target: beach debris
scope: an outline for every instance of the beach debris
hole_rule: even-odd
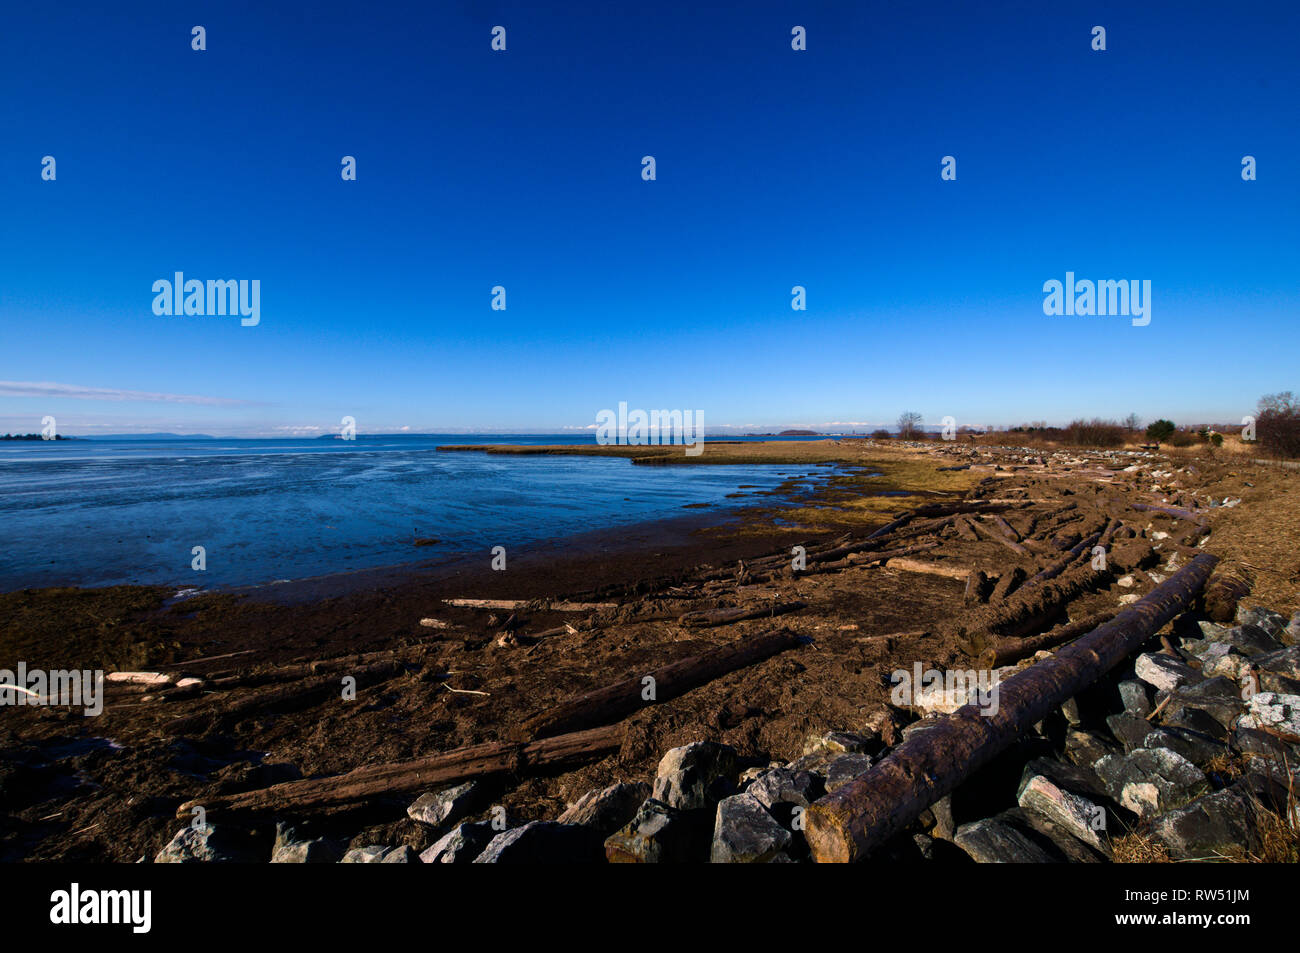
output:
[[[724,608],[686,612],[677,619],[680,624],[695,627],[702,627],[726,624],[749,619],[772,617],[805,608],[807,603],[800,601],[783,602],[759,606]]]
[[[697,656],[690,657],[553,705],[523,722],[523,730],[529,736],[538,738],[600,724],[617,722],[649,704],[661,703],[721,676],[756,663],[802,643],[803,638],[786,628],[745,637]]]
[[[619,749],[622,737],[622,728],[616,725],[565,734],[528,743],[496,742],[475,745],[405,761],[369,765],[341,775],[284,782],[270,787],[186,802],[177,809],[177,818],[189,817],[194,807],[204,807],[210,812],[257,813],[331,807],[417,790],[439,782],[456,782],[508,773],[522,776],[532,770],[565,767],[589,761]]]

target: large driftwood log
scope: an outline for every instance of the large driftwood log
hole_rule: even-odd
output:
[[[333,697],[341,697],[341,678],[346,675],[354,677],[358,688],[370,686],[393,677],[405,669],[405,662],[391,661],[372,664],[331,674],[302,679],[287,685],[277,685],[250,693],[235,700],[216,703],[203,711],[172,720],[165,728],[172,734],[181,734],[201,728],[220,728],[232,725],[254,714],[280,713],[305,709]]]
[[[791,602],[754,606],[747,606],[693,611],[682,614],[677,618],[680,624],[691,627],[706,627],[731,623],[751,619],[772,617],[805,608],[807,603],[796,600]]]
[[[524,721],[521,727],[523,735],[540,738],[622,720],[647,705],[669,700],[716,678],[773,656],[800,643],[801,637],[785,628],[740,639],[702,654],[686,658],[554,705]],[[654,679],[654,699],[643,698],[648,684],[643,680],[648,676]]]
[[[1130,571],[1148,560],[1154,552],[1149,544],[1137,543],[1114,549],[1105,570],[1093,569],[1091,562],[1082,563],[1054,578],[1034,586],[1027,582],[1002,602],[970,610],[946,628],[968,655],[977,658],[1000,639],[1022,637],[1050,623],[1071,600],[1085,593],[1095,591],[1110,583],[1115,574]]]
[[[262,813],[341,806],[376,797],[410,792],[437,785],[503,773],[520,774],[581,763],[619,749],[623,729],[615,725],[526,743],[495,742],[471,746],[407,761],[365,766],[342,775],[286,782],[254,791],[189,801],[177,808],[177,818],[188,818],[196,807],[202,807],[215,819],[223,815],[242,813]]]
[[[1063,624],[1045,633],[1022,638],[1001,640],[981,653],[978,664],[981,668],[992,669],[1013,664],[1042,650],[1056,647],[1089,632],[1112,619],[1119,610],[1113,609],[1096,613],[1077,621]]]
[[[908,740],[865,773],[810,806],[805,815],[806,837],[815,862],[844,862],[860,860],[916,819],[924,809],[950,792],[968,776],[1014,742],[1019,734],[1083,690],[1137,649],[1194,602],[1218,560],[1210,554],[1201,554],[1143,599],[1122,611],[1110,622],[1060,650],[1056,657],[1028,667],[999,685],[997,711],[990,714],[971,704],[942,719],[935,727]]]

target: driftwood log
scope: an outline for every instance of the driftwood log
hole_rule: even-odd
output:
[[[203,711],[172,720],[165,728],[172,734],[180,734],[203,728],[220,728],[230,726],[251,715],[296,711],[313,706],[332,697],[341,698],[341,677],[354,676],[358,688],[367,687],[391,678],[405,670],[406,665],[399,660],[372,664],[330,674],[306,678],[284,685],[278,685],[256,691],[232,701],[222,701]]]
[[[1096,613],[1074,622],[1066,623],[1039,635],[1015,639],[1000,640],[979,655],[979,668],[992,669],[1013,664],[1042,650],[1056,647],[1094,630],[1114,617],[1119,610],[1115,609]]]
[[[521,728],[525,737],[541,738],[619,721],[648,705],[669,700],[721,676],[764,660],[801,643],[802,637],[786,629],[779,629],[740,639],[702,654],[686,658],[554,705],[524,721]],[[654,700],[643,697],[648,684],[643,680],[648,676],[654,679]]]
[[[1012,744],[1022,732],[1083,690],[1137,649],[1194,602],[1218,560],[1210,554],[1201,554],[1137,603],[1123,610],[1111,621],[1060,650],[1054,658],[1033,665],[999,684],[997,713],[988,714],[971,704],[944,718],[930,730],[914,736],[866,772],[810,806],[805,814],[806,835],[813,859],[818,862],[846,862],[860,860],[912,823],[924,809],[952,791],[969,775]]]
[[[698,610],[685,613],[678,617],[678,623],[691,627],[706,627],[731,623],[751,619],[772,617],[805,608],[807,603],[796,601],[755,606]]]
[[[522,774],[580,764],[617,750],[621,744],[622,728],[616,725],[526,743],[494,742],[457,749],[412,760],[367,766],[333,777],[298,780],[248,792],[189,801],[177,808],[177,818],[188,818],[196,807],[202,807],[211,815],[276,812],[340,806],[387,795],[411,792],[432,786],[499,774]]]

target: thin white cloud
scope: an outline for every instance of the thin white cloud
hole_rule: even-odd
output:
[[[212,406],[246,406],[254,403],[249,401],[203,396],[134,391],[106,388],[98,388],[49,382],[0,381],[0,396],[14,397],[53,398],[124,402],[176,403]]]

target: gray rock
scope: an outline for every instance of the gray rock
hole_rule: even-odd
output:
[[[1146,736],[1143,747],[1150,748],[1166,748],[1174,751],[1195,765],[1202,768],[1215,758],[1226,754],[1228,750],[1226,745],[1214,737],[1186,728],[1173,726],[1157,729]]]
[[[1090,767],[1107,755],[1119,753],[1120,748],[1109,739],[1100,733],[1082,729],[1071,729],[1066,732],[1064,744],[1064,755],[1074,764],[1083,767]]]
[[[1170,692],[1186,684],[1191,684],[1201,680],[1202,676],[1192,667],[1172,656],[1164,653],[1144,653],[1135,660],[1135,671],[1138,678],[1157,689]]]
[[[1271,729],[1300,737],[1300,695],[1283,695],[1272,692],[1261,692],[1252,696],[1247,703],[1247,712],[1239,722],[1240,727],[1258,729]]]
[[[1100,834],[1107,828],[1106,810],[1087,798],[1063,789],[1043,775],[1034,775],[1021,785],[1018,800],[1019,806],[1028,813],[1036,813],[1054,824],[1058,825],[1074,837],[1100,851],[1107,848]]]
[[[1235,620],[1239,626],[1254,626],[1263,630],[1266,634],[1276,637],[1286,631],[1288,624],[1286,617],[1274,611],[1261,607],[1249,607],[1239,604],[1237,608]]]
[[[1249,656],[1271,653],[1283,648],[1282,642],[1262,626],[1247,624],[1235,627],[1222,634],[1221,640]],[[1282,632],[1280,627],[1277,632]]]
[[[786,765],[785,769],[796,773],[806,772],[823,777],[828,764],[836,758],[839,754],[822,749],[802,756]]]
[[[669,862],[685,862],[697,859],[701,853],[695,850],[697,829],[682,812],[652,798],[645,801],[629,824],[604,842],[605,856],[611,862],[652,863]]]
[[[752,783],[744,792],[757,799],[764,808],[770,810],[779,804],[785,804],[806,807],[825,793],[825,784],[819,776],[806,771],[794,771],[787,768],[777,768],[768,771]]]
[[[270,863],[338,863],[344,854],[342,844],[325,838],[303,839],[297,833],[294,828],[282,822],[277,824],[275,844],[274,842]]]
[[[1300,695],[1300,680],[1268,671],[1258,673],[1258,686],[1260,691],[1271,692],[1278,695]]]
[[[1209,784],[1203,773],[1184,757],[1167,748],[1139,748],[1126,755],[1111,755],[1097,763],[1096,769],[1111,796],[1122,805],[1142,817],[1150,817],[1183,805],[1208,790]]]
[[[1201,639],[1207,642],[1220,641],[1222,637],[1223,633],[1227,632],[1230,627],[1209,621],[1201,621],[1197,623],[1201,633]]]
[[[1253,661],[1261,670],[1272,672],[1294,679],[1300,679],[1300,645],[1292,645],[1277,651],[1257,656]]]
[[[497,834],[473,863],[579,863],[598,862],[602,859],[600,835],[590,827],[557,823],[552,821],[533,821],[522,826]]]
[[[1164,727],[1184,729],[1208,736],[1217,740],[1226,742],[1229,732],[1220,721],[1201,709],[1193,707],[1177,707],[1160,718]]]
[[[978,863],[1052,863],[1057,859],[1028,837],[1024,831],[1001,816],[997,816],[961,825],[957,830],[954,842]]]
[[[397,863],[421,863],[420,855],[412,848],[408,845],[400,845],[385,853],[380,862],[384,864]]]
[[[1292,616],[1285,629],[1279,636],[1280,640],[1290,646],[1300,643],[1300,611],[1296,611]]]
[[[644,782],[615,784],[603,789],[591,790],[560,815],[558,822],[562,824],[572,824],[588,826],[599,833],[602,839],[609,836],[628,824],[651,791],[650,786]]]
[[[456,822],[467,815],[477,806],[480,787],[478,782],[470,781],[440,791],[423,794],[407,808],[407,814],[413,820],[436,828]]]
[[[1153,836],[1168,847],[1173,857],[1178,860],[1213,858],[1224,849],[1237,846],[1249,849],[1257,842],[1254,803],[1247,790],[1240,783],[1219,791],[1199,797],[1190,803],[1154,819],[1151,828]]]
[[[737,771],[735,751],[729,746],[707,741],[692,743],[669,751],[660,762],[651,797],[679,810],[707,809],[731,792]]]
[[[791,843],[792,834],[773,818],[753,795],[742,793],[722,800],[718,805],[710,857],[713,863],[752,863],[769,861]]]
[[[811,736],[805,744],[803,754],[809,754],[819,751],[825,751],[837,754],[850,753],[876,753],[882,748],[882,742],[876,737],[854,733],[831,731],[819,736]]]
[[[475,822],[459,824],[420,854],[421,861],[425,863],[438,863],[451,864],[472,862],[486,847],[499,832],[494,829],[490,821]]]
[[[865,754],[844,754],[827,764],[825,771],[825,784],[827,793],[831,793],[854,779],[869,769],[873,762],[872,756]]]
[[[271,845],[265,841],[243,831],[208,824],[199,830],[189,825],[177,833],[168,844],[159,851],[154,859],[154,863],[229,863],[266,862]]]
[[[1115,737],[1123,746],[1125,751],[1132,751],[1142,746],[1145,738],[1151,729],[1151,725],[1146,719],[1128,712],[1124,712],[1119,714],[1107,716],[1106,721],[1107,726]]]
[[[1152,712],[1152,706],[1147,688],[1142,682],[1135,680],[1123,680],[1118,685],[1118,690],[1125,709],[1128,713],[1145,719]]]
[[[1208,714],[1223,727],[1224,732],[1231,729],[1245,708],[1238,685],[1231,679],[1221,676],[1206,680],[1198,684],[1184,687],[1178,690],[1166,709],[1167,714],[1163,718],[1164,723],[1177,723],[1176,715],[1179,708],[1186,707],[1198,709]],[[1189,721],[1185,726],[1198,730],[1206,730]],[[1212,730],[1205,733],[1216,734]]]
[[[343,856],[339,863],[379,863],[392,848],[381,845],[371,845],[366,847],[350,849]]]

